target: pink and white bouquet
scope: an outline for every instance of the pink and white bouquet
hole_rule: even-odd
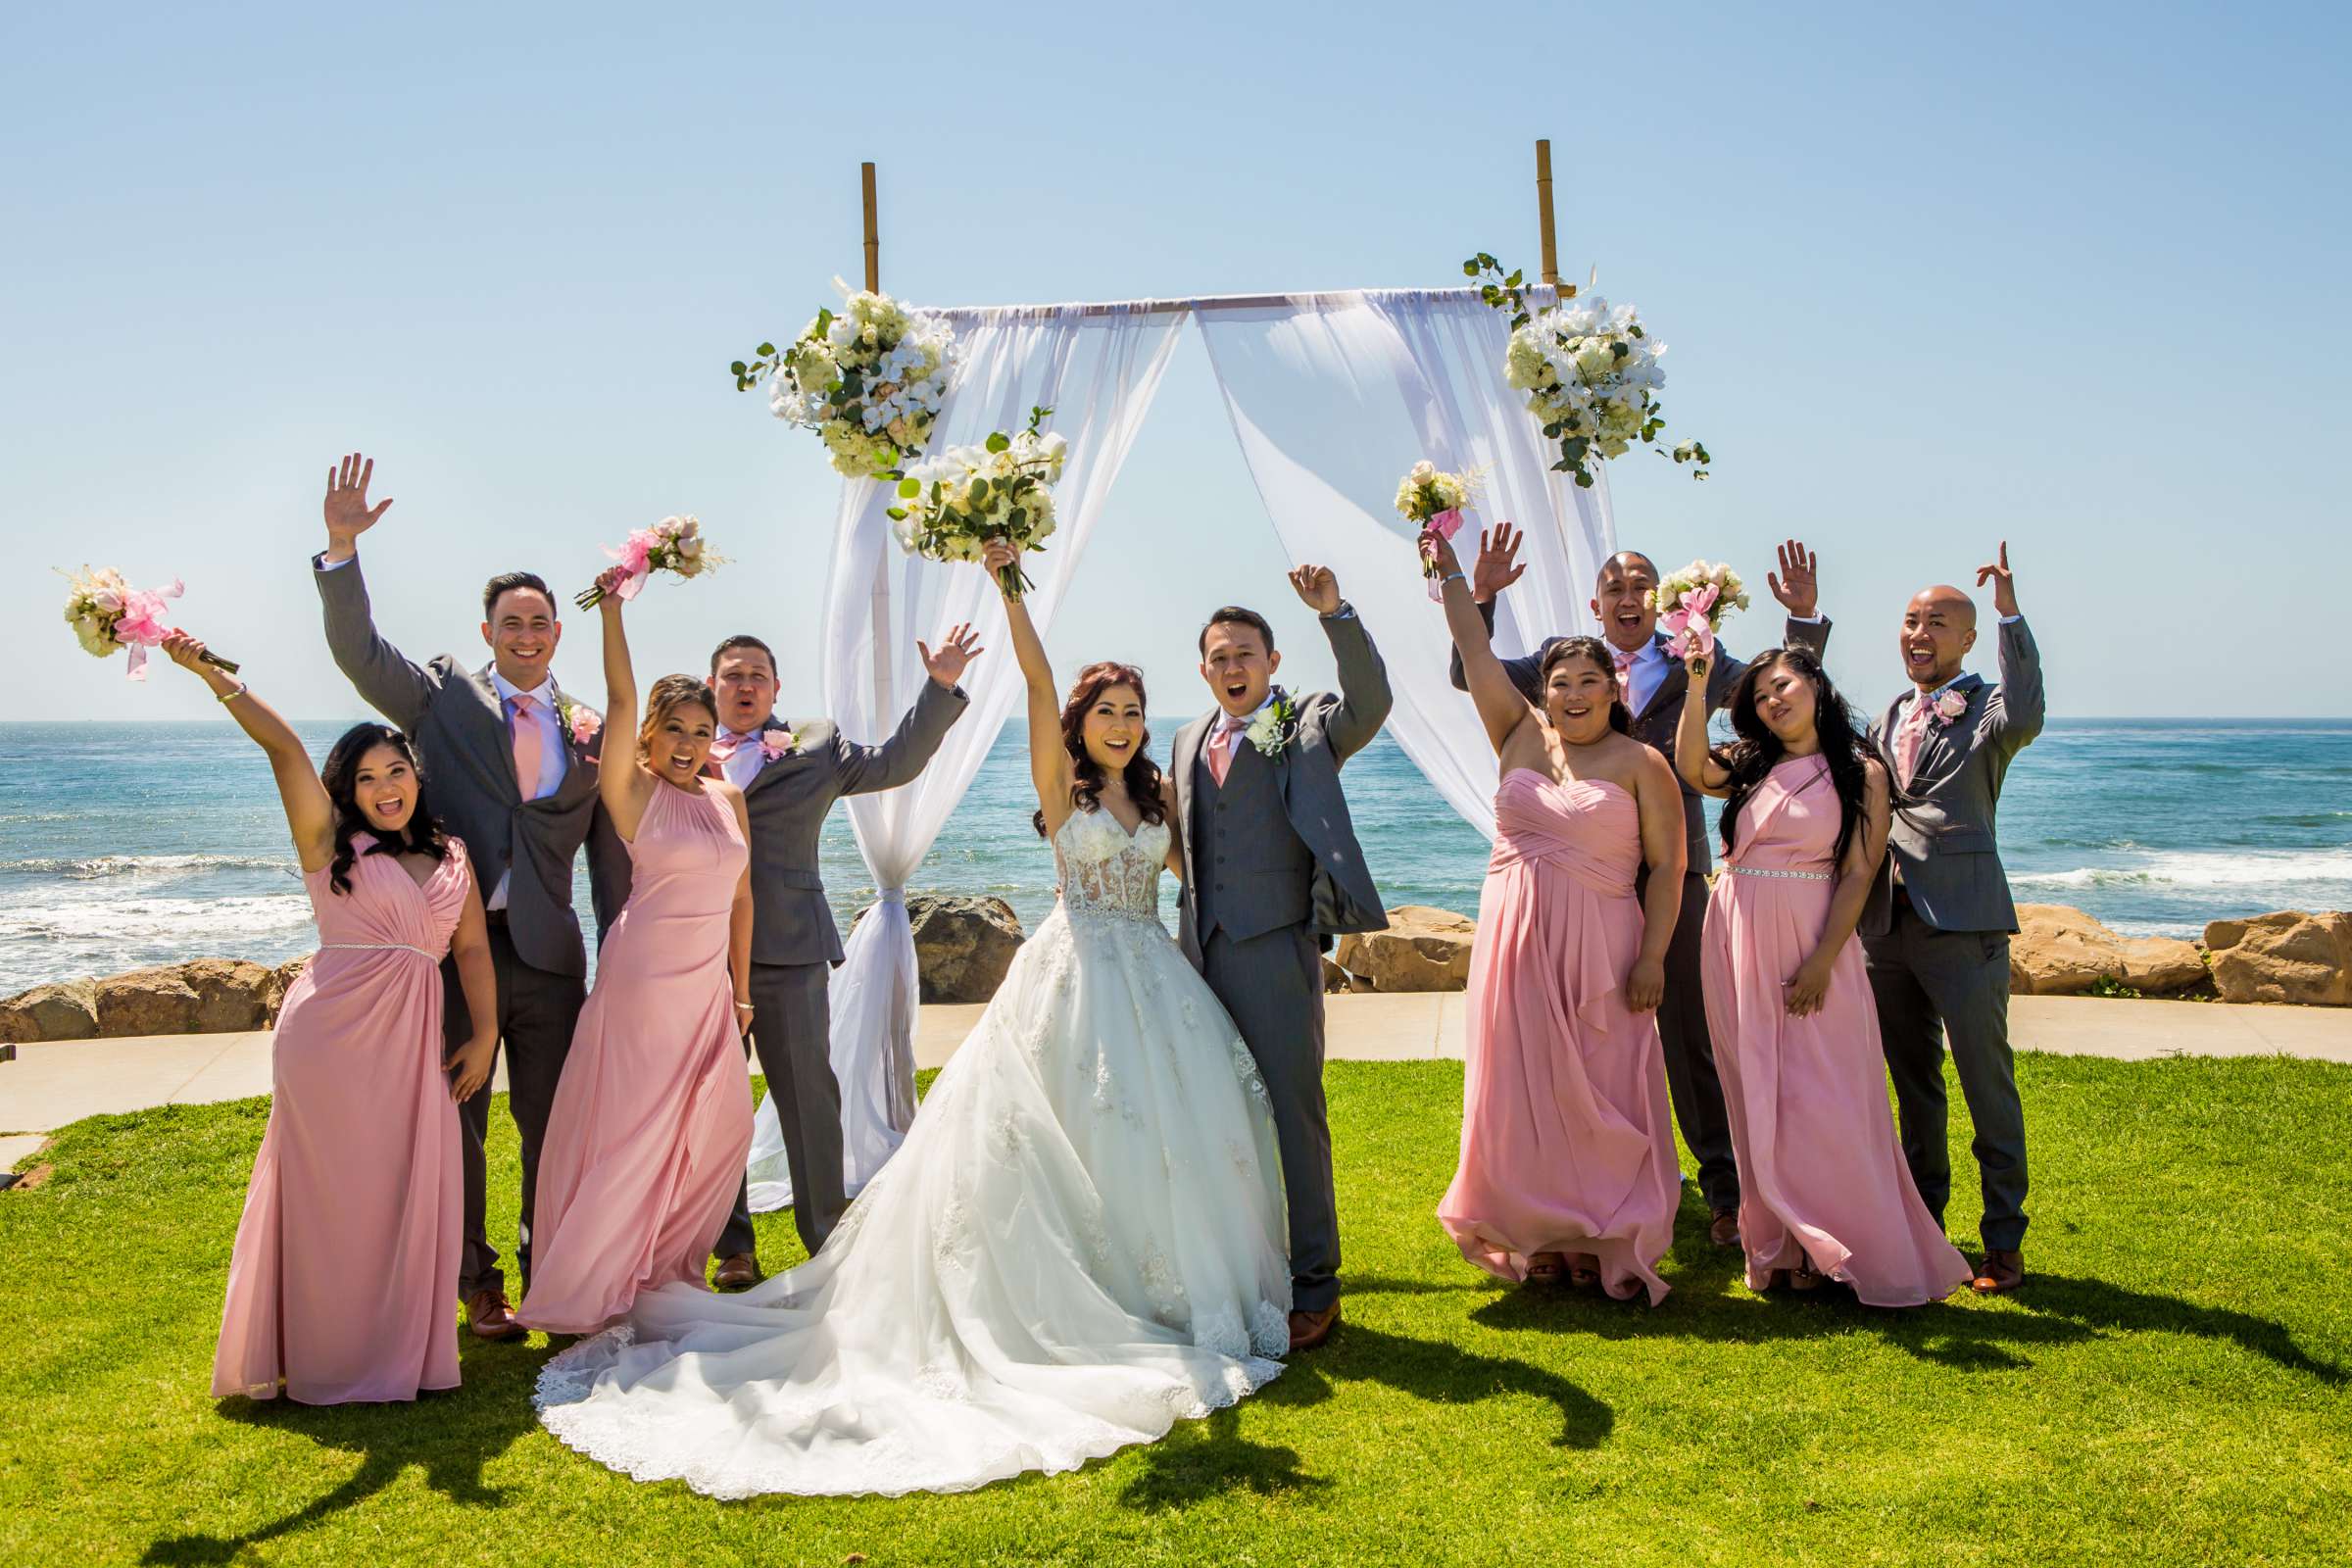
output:
[[[185,587],[176,577],[169,586],[151,590],[132,589],[117,568],[84,566],[77,573],[66,573],[71,587],[64,613],[84,652],[104,659],[126,647],[129,651],[127,677],[143,681],[148,649],[159,645],[172,629],[165,620],[166,601],[181,596]],[[238,664],[207,651],[202,660],[233,675],[239,668]]]
[[[683,578],[692,578],[724,562],[724,558],[707,550],[697,517],[671,515],[647,528],[632,531],[618,550],[607,548],[605,553],[618,564],[621,574],[612,592],[625,603],[634,599],[653,570],[667,570]],[[593,586],[576,597],[575,604],[582,610],[592,609],[606,597],[602,586]]]
[[[899,504],[888,509],[895,536],[906,553],[941,562],[981,561],[989,540],[1004,537],[1019,551],[1040,550],[1056,525],[1051,486],[1059,478],[1066,459],[1066,438],[1040,428],[1051,408],[1033,407],[1027,427],[1016,434],[992,433],[980,447],[951,447],[942,456],[909,466],[898,487]],[[1017,564],[1004,568],[1002,578],[1007,596],[1016,598],[1034,583]]]
[[[1740,575],[1727,564],[1696,560],[1665,576],[1649,594],[1651,607],[1660,612],[1660,624],[1670,637],[1666,652],[1677,661],[1688,659],[1693,652],[1709,656],[1715,651],[1715,633],[1731,611],[1747,609],[1750,601]]]
[[[1463,524],[1462,513],[1470,508],[1477,475],[1450,473],[1437,469],[1430,461],[1419,461],[1400,481],[1394,504],[1400,514],[1426,531],[1450,542]],[[1434,602],[1442,599],[1442,588],[1435,564],[1424,564],[1429,595]]]
[[[1506,274],[1494,257],[1483,253],[1462,264],[1467,276],[1492,271],[1498,280],[1480,285],[1485,303],[1513,314],[1503,368],[1507,385],[1528,394],[1528,411],[1538,419],[1544,439],[1557,443],[1561,457],[1550,467],[1571,474],[1580,488],[1593,485],[1595,463],[1620,456],[1636,441],[1654,445],[1665,423],[1658,395],[1666,377],[1659,363],[1666,347],[1649,334],[1631,305],[1613,305],[1596,295],[1580,297],[1574,285],[1560,285],[1557,304],[1532,314],[1526,309],[1521,271]],[[1694,464],[1694,478],[1706,478],[1711,456],[1698,440],[1684,440],[1658,452],[1678,464]]]
[[[826,446],[835,470],[850,477],[900,479],[906,464],[925,450],[956,359],[953,333],[944,317],[910,309],[883,293],[853,291],[838,277],[833,280],[847,297],[842,311],[820,310],[791,346],[780,354],[771,342],[760,344],[753,359],[730,365],[740,391],[768,379],[772,413],[791,423],[816,431]]]

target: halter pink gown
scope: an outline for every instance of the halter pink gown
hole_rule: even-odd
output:
[[[1740,1228],[1750,1288],[1762,1289],[1776,1269],[1812,1265],[1851,1287],[1866,1305],[1904,1306],[1939,1299],[1970,1279],[1972,1271],[1925,1207],[1900,1152],[1889,1107],[1879,1025],[1860,943],[1852,938],[1839,950],[1821,1010],[1800,1019],[1787,1013],[1784,987],[1814,950],[1829,916],[1840,807],[1825,759],[1815,756],[1782,761],[1742,805],[1737,843],[1713,888],[1704,927],[1704,1000],[1741,1181]]]
[[[1633,889],[1642,855],[1635,797],[1614,783],[1551,779],[1517,767],[1505,773],[1496,792],[1497,835],[1482,899],[1467,994],[1465,1107],[1457,1172],[1437,1213],[1467,1259],[1504,1279],[1523,1280],[1532,1254],[1593,1254],[1608,1294],[1625,1299],[1645,1289],[1652,1305],[1669,1291],[1653,1267],[1670,1246],[1681,1188],[1655,1014],[1629,1011],[1622,989],[1640,950],[1644,918]]]
[[[272,1039],[272,1101],[233,1248],[211,1392],[268,1399],[279,1392],[308,1404],[414,1399],[419,1391],[460,1385],[455,1301],[463,1240],[460,1122],[443,1068],[443,985],[439,966],[465,904],[471,876],[461,843],[451,837],[446,858],[421,886],[391,855],[360,854],[349,873],[350,892],[332,891],[329,866],[304,876],[322,945],[287,994]]]
[[[705,1262],[731,1210],[752,1139],[753,1106],[729,972],[729,913],[749,855],[733,810],[716,794],[657,783],[631,846],[632,893],[600,948],[597,981],[580,1014],[554,1100],[537,1176],[535,1264],[518,1319],[531,1328],[571,1335],[597,1332],[628,1311],[638,1293],[677,1280],[702,1287]]]

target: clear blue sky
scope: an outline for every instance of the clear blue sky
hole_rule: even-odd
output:
[[[1554,139],[1564,268],[1638,305],[1671,345],[1673,427],[1709,440],[1717,476],[1701,487],[1653,460],[1617,465],[1620,536],[1665,561],[1726,556],[1760,580],[1774,540],[1796,532],[1820,550],[1840,682],[1875,703],[1898,683],[1892,630],[1909,591],[1965,572],[2006,536],[2061,715],[2351,711],[2339,648],[2352,547],[2338,463],[2347,414],[2345,13],[2338,7],[1296,7],[1211,3],[1140,15],[1087,6],[702,7],[675,21],[625,8],[8,8],[0,31],[8,244],[0,249],[0,514],[17,567],[0,588],[1,718],[140,719],[217,714],[195,683],[166,668],[140,688],[74,648],[48,566],[112,562],[140,581],[185,575],[184,622],[244,661],[255,685],[302,716],[357,712],[323,652],[308,571],[324,471],[339,452],[368,449],[396,507],[364,546],[384,628],[414,654],[478,650],[478,581],[517,564],[577,588],[626,527],[691,510],[737,564],[642,600],[640,672],[698,665],[717,629],[758,629],[783,653],[787,708],[808,710],[836,483],[814,443],[734,391],[723,366],[763,335],[787,335],[858,266],[857,162],[881,164],[885,286],[919,303],[987,303],[1449,283],[1475,248],[1534,262],[1533,138]],[[1289,606],[1274,541],[1189,334],[1053,639],[1061,662],[1115,655],[1143,662],[1162,712],[1200,703],[1190,640],[1200,612],[1226,598]],[[582,616],[558,672],[595,691],[594,628]]]

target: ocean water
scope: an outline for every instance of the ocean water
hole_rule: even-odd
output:
[[[70,723],[0,723],[0,996],[45,981],[211,955],[276,962],[310,950],[316,940],[265,760],[231,723],[222,722],[116,727]],[[2352,908],[2352,720],[2273,720],[2055,721],[2011,768],[1999,817],[2005,861],[2020,901],[2072,904],[2127,933],[2197,934],[2208,919],[2283,908]],[[1368,861],[1388,903],[1433,905],[1476,915],[1486,845],[1440,801],[1386,736],[1347,767],[1348,792]],[[1053,906],[1052,857],[1031,829],[1024,731],[1009,724],[914,880],[915,890],[996,894],[1032,928]],[[823,871],[842,924],[873,895],[844,809],[835,809],[822,838]],[[309,721],[298,728],[318,758],[345,723]],[[1161,755],[1175,724],[1154,724]],[[585,874],[575,900],[587,920]]]

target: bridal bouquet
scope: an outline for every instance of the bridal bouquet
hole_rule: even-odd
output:
[[[747,390],[767,375],[772,412],[790,423],[817,431],[829,451],[835,470],[850,477],[898,478],[906,462],[923,451],[944,399],[956,352],[952,332],[943,317],[911,310],[884,293],[853,292],[837,277],[834,284],[848,297],[841,313],[821,309],[791,347],[780,354],[771,342],[760,344],[753,360],[732,362],[738,390]]]
[[[1425,530],[1450,542],[1462,525],[1462,512],[1470,507],[1476,474],[1455,474],[1439,470],[1427,460],[1417,463],[1400,481],[1395,503],[1399,514]],[[1424,572],[1432,601],[1443,599],[1436,564],[1425,562]]]
[[[607,547],[605,553],[618,564],[621,574],[612,590],[623,603],[633,600],[654,570],[668,570],[683,578],[692,578],[723,563],[725,559],[706,549],[697,517],[672,515],[649,527],[631,531],[618,551]],[[607,596],[603,587],[593,586],[575,597],[575,603],[582,611],[594,608]]]
[[[1653,445],[1665,423],[1657,394],[1665,379],[1659,361],[1666,348],[1649,335],[1631,305],[1612,306],[1599,296],[1578,297],[1574,286],[1562,285],[1560,303],[1531,315],[1525,308],[1520,270],[1501,277],[1500,263],[1483,253],[1463,264],[1467,276],[1494,270],[1501,281],[1481,285],[1487,304],[1513,312],[1504,368],[1506,384],[1528,394],[1528,410],[1540,420],[1545,440],[1558,442],[1561,457],[1552,469],[1570,473],[1581,488],[1593,485],[1592,464],[1621,456],[1635,440]],[[1711,458],[1701,442],[1688,439],[1660,452],[1678,464],[1695,463],[1694,477],[1704,479]]]
[[[1731,611],[1747,609],[1750,601],[1740,575],[1727,564],[1696,560],[1664,577],[1649,595],[1651,607],[1661,612],[1661,625],[1671,636],[1665,652],[1679,662],[1693,653],[1713,654],[1716,631]]]
[[[1067,450],[1063,436],[1040,430],[1051,408],[1033,408],[1027,427],[1016,434],[992,433],[980,447],[951,447],[940,457],[910,466],[897,488],[901,504],[888,509],[895,536],[906,552],[939,562],[981,561],[987,540],[1002,537],[1021,551],[1040,550],[1056,525],[1050,486],[1060,477]],[[1007,596],[1016,598],[1033,583],[1017,565],[1005,568],[1002,578]]]
[[[104,659],[126,647],[129,651],[127,677],[143,681],[148,649],[159,645],[172,628],[164,622],[165,601],[181,596],[184,585],[176,578],[167,587],[151,590],[131,589],[120,571],[111,567],[90,568],[85,565],[76,573],[66,574],[71,587],[64,613],[84,652]],[[233,675],[240,668],[238,664],[207,651],[202,660]]]

